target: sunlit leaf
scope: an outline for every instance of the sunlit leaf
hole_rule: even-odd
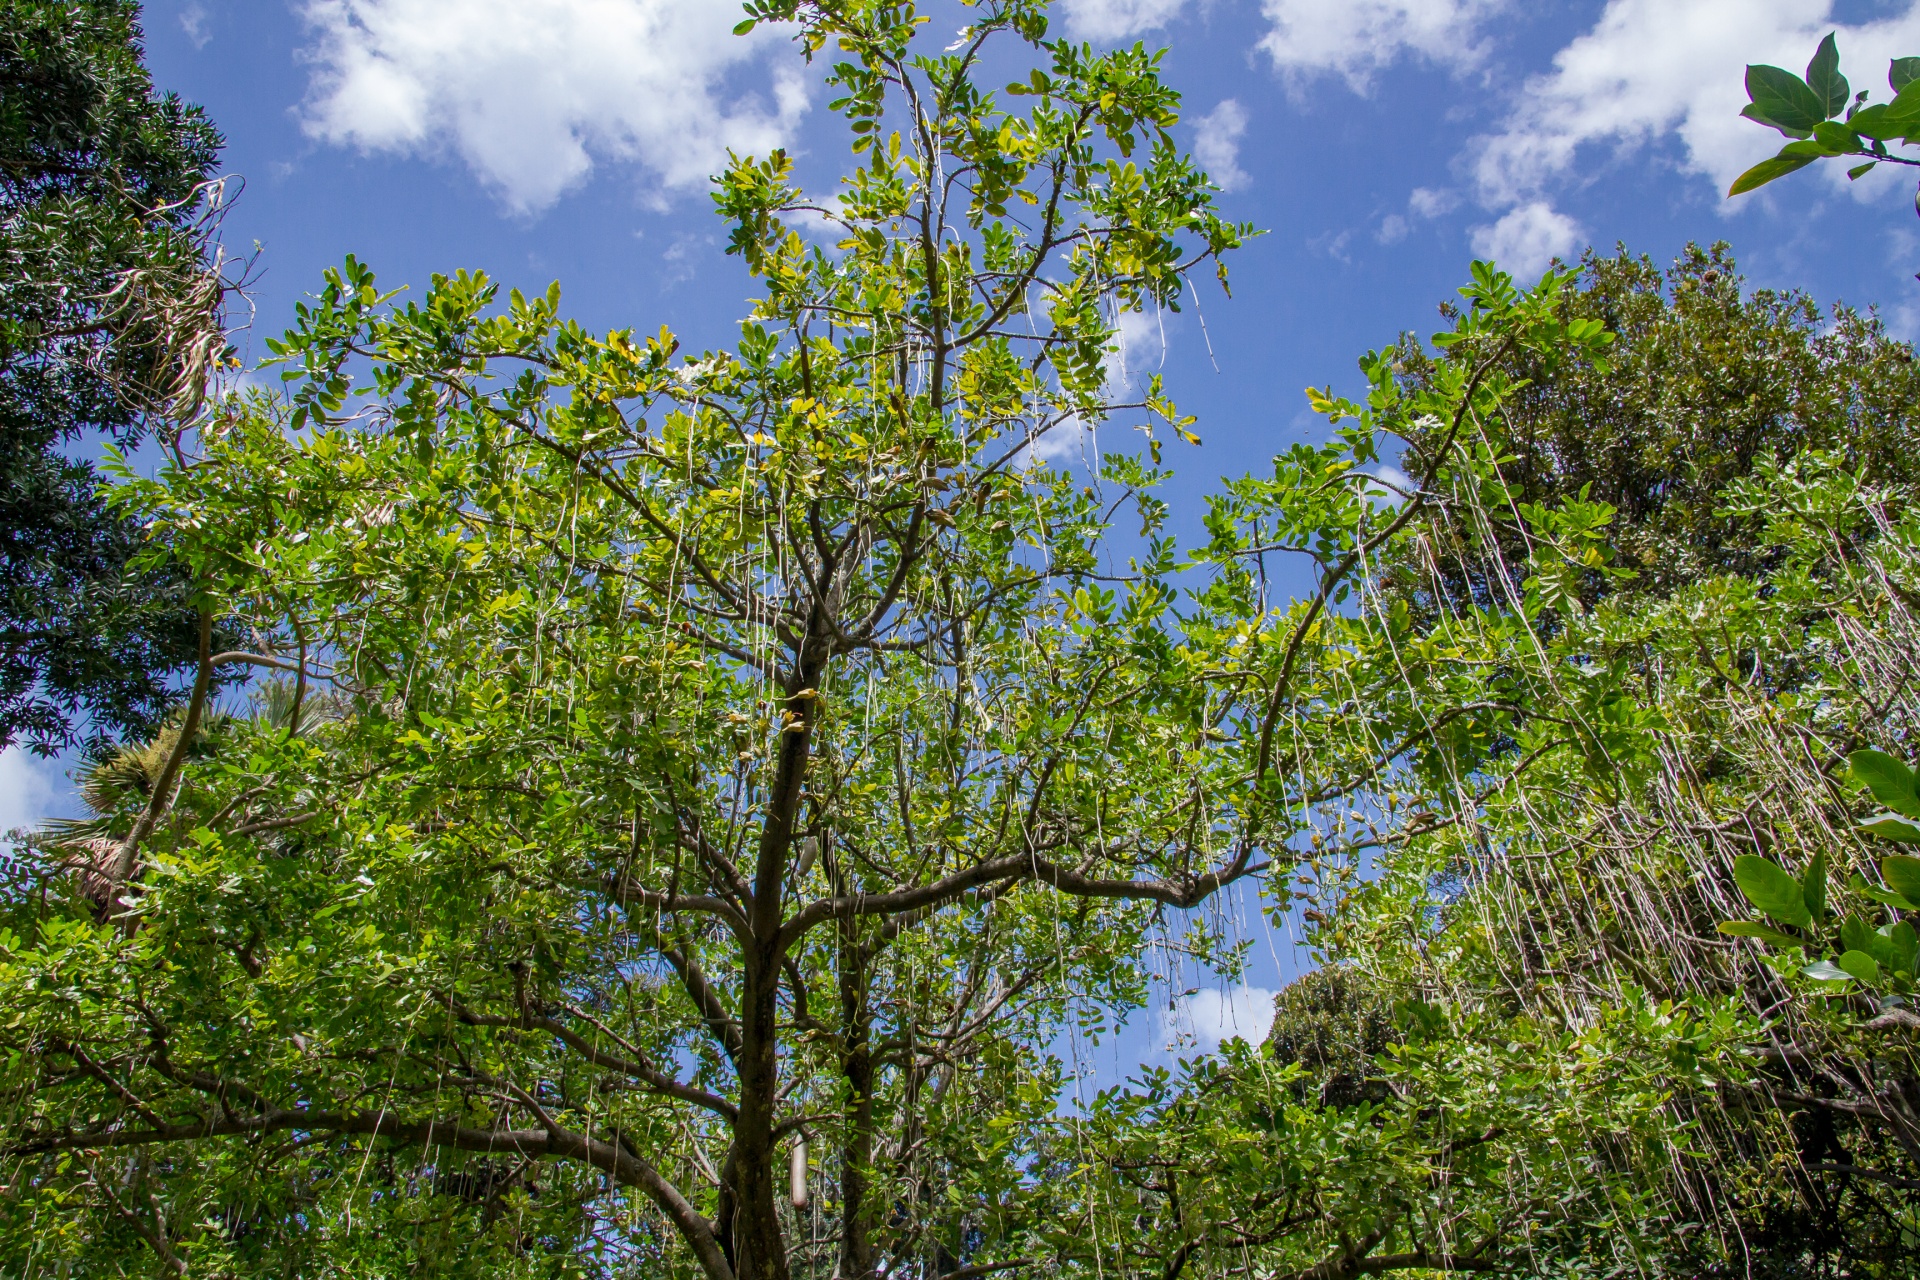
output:
[[[1920,792],[1916,788],[1915,773],[1902,762],[1883,752],[1871,749],[1855,751],[1849,758],[1850,773],[1854,780],[1868,789],[1877,801],[1896,813],[1913,818],[1920,818]]]
[[[1839,59],[1835,34],[1830,33],[1820,43],[1807,68],[1806,83],[1813,95],[1823,103],[1826,116],[1833,117],[1844,111],[1851,93],[1849,84],[1839,70]]]
[[[1882,813],[1860,823],[1860,830],[1883,839],[1906,843],[1920,843],[1920,825],[1903,816],[1892,813]]]
[[[1836,962],[1837,967],[1866,987],[1876,986],[1880,980],[1880,966],[1873,957],[1862,951],[1850,950],[1843,953]]]
[[[1734,872],[1737,885],[1750,902],[1758,909],[1779,922],[1802,928],[1809,927],[1813,920],[1804,898],[1801,884],[1777,864],[1766,858],[1755,855],[1741,855],[1734,860]]]
[[[1920,858],[1906,855],[1891,855],[1881,860],[1882,873],[1888,887],[1911,903],[1920,904]]]
[[[1729,189],[1729,197],[1746,193],[1808,165],[1817,157],[1813,156],[1786,158],[1777,156],[1761,162],[1739,175]]]
[[[1728,936],[1744,937],[1769,942],[1781,947],[1805,947],[1805,941],[1768,926],[1754,922],[1742,921],[1722,921],[1717,926],[1717,931]]]
[[[1819,123],[1827,119],[1829,115],[1824,102],[1801,78],[1781,68],[1763,64],[1747,66],[1746,86],[1751,102],[1742,115],[1774,128],[1790,137],[1803,138]]]

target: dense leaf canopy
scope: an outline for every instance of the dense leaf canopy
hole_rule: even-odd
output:
[[[107,509],[92,465],[75,457],[107,443],[134,445],[225,347],[203,263],[201,186],[213,171],[221,138],[198,109],[154,92],[142,61],[133,0],[7,0],[0,8],[0,747],[19,740],[44,753],[71,745],[90,721],[94,733],[149,732],[177,699],[175,676],[193,660],[195,627],[184,584],[173,568],[128,569],[144,539],[135,521]]]
[[[1157,379],[1128,383],[1110,361],[1124,311],[1177,306],[1252,233],[1218,215],[1212,182],[1171,141],[1179,105],[1152,52],[1049,41],[1044,3],[990,0],[951,48],[931,48],[908,6],[758,0],[745,24],[784,21],[836,91],[855,160],[836,190],[801,191],[787,156],[736,157],[713,189],[733,250],[764,289],[731,349],[685,352],[669,328],[589,333],[560,308],[463,271],[409,297],[349,258],[271,347],[283,386],[203,403],[160,475],[121,470],[113,501],[152,532],[133,568],[190,584],[195,680],[177,720],[92,771],[86,820],[52,825],[0,894],[0,1269],[23,1276],[904,1277],[1810,1276],[1903,1277],[1920,1224],[1920,1100],[1907,865],[1886,852],[1920,810],[1915,786],[1917,553],[1911,355],[1866,319],[1744,289],[1724,251],[1689,252],[1668,276],[1623,255],[1523,286],[1481,262],[1436,333],[1365,354],[1360,399],[1307,392],[1327,431],[1212,492],[1197,544],[1177,543],[1158,486],[1201,435]],[[1319,969],[1281,994],[1273,1032],[1086,1097],[1067,1051],[1139,1016],[1177,970],[1241,971],[1234,906],[1305,919]],[[1279,557],[1309,566],[1302,597],[1270,595]],[[256,677],[249,706],[212,696],[235,671]]]

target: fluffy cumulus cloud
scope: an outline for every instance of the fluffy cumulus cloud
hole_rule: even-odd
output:
[[[1067,30],[1077,38],[1101,42],[1123,40],[1162,26],[1179,15],[1186,0],[1064,0]]]
[[[1214,1053],[1229,1039],[1238,1038],[1257,1044],[1267,1036],[1273,1020],[1276,991],[1251,985],[1243,985],[1225,989],[1203,988],[1180,997],[1164,1021],[1167,1046],[1177,1051],[1192,1047],[1206,1053]]]
[[[1196,136],[1194,155],[1199,164],[1223,190],[1232,191],[1247,185],[1251,178],[1238,166],[1239,146],[1248,124],[1248,113],[1235,99],[1225,99],[1211,112],[1195,120]]]
[[[1578,224],[1543,201],[1533,201],[1510,211],[1490,225],[1475,227],[1471,235],[1473,249],[1478,256],[1491,260],[1520,280],[1527,281],[1541,274],[1553,258],[1571,255],[1580,244],[1583,234]]]
[[[310,135],[331,143],[384,152],[436,154],[451,148],[511,211],[537,213],[586,176],[597,159],[640,165],[654,178],[656,194],[699,186],[724,163],[727,149],[763,155],[789,138],[807,104],[806,80],[783,31],[762,27],[746,38],[732,35],[737,9],[707,0],[306,0],[302,12],[315,40],[310,52],[314,71],[303,122]],[[748,77],[757,83],[743,92],[733,81]],[[769,67],[758,66],[770,53],[781,57]]]
[[[1365,91],[1375,73],[1408,54],[1461,70],[1482,61],[1488,48],[1481,29],[1486,19],[1508,8],[1510,0],[1340,0],[1264,0],[1263,10],[1272,27],[1258,46],[1281,72],[1293,74],[1336,74],[1357,91]]]
[[[1770,63],[1801,71],[1822,35],[1837,28],[1843,68],[1883,100],[1889,92],[1884,77],[1889,57],[1920,50],[1920,12],[1910,3],[1901,14],[1853,27],[1832,22],[1833,0],[1610,0],[1596,24],[1556,54],[1550,70],[1525,82],[1505,126],[1479,142],[1473,160],[1473,178],[1484,205],[1521,209],[1570,176],[1594,149],[1630,150],[1667,135],[1678,136],[1686,167],[1709,178],[1723,191],[1742,170],[1777,149],[1783,138],[1738,116],[1746,101],[1742,85],[1746,63]]]

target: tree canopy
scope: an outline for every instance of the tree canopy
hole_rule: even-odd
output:
[[[1182,541],[1160,486],[1201,437],[1158,377],[1129,383],[1110,360],[1126,311],[1178,307],[1249,238],[1172,135],[1181,104],[1152,51],[1051,40],[1039,0],[987,0],[950,48],[899,4],[757,0],[743,25],[783,21],[835,90],[853,161],[834,190],[803,191],[786,154],[733,158],[712,199],[760,293],[730,348],[687,352],[669,327],[590,332],[540,297],[461,271],[410,297],[349,257],[270,347],[281,386],[206,399],[157,476],[117,469],[112,512],[151,531],[128,569],[184,583],[195,663],[177,716],[88,775],[88,819],[50,826],[0,890],[0,1267],[20,1276],[978,1277],[1904,1276],[1920,1226],[1913,871],[1896,843],[1916,836],[1912,356],[1871,318],[1745,288],[1726,249],[1690,250],[1667,274],[1622,252],[1525,284],[1478,262],[1435,333],[1366,352],[1358,398],[1308,390],[1326,431],[1211,492],[1196,541]],[[1316,969],[1280,995],[1273,1030],[1084,1097],[1062,1045],[1138,1018],[1176,963],[1241,973],[1229,901],[1306,923]],[[1267,571],[1282,556],[1307,566],[1305,590],[1287,599]],[[237,672],[254,677],[248,704],[214,696]]]
[[[221,282],[207,260],[205,195],[222,140],[198,108],[154,91],[142,62],[134,0],[6,0],[0,12],[0,416],[0,748],[19,740],[45,755],[72,745],[80,735],[149,734],[179,698],[179,677],[194,661],[194,614],[173,568],[128,569],[145,540],[136,523],[108,509],[93,465],[70,455],[70,445],[136,445],[158,423],[193,414],[209,368],[226,355]]]

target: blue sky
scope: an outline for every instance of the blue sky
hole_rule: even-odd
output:
[[[1920,52],[1920,10],[1908,0],[1060,0],[1054,29],[1091,41],[1167,45],[1167,79],[1187,96],[1181,134],[1226,188],[1225,209],[1267,230],[1234,263],[1234,298],[1203,288],[1200,307],[1133,334],[1128,362],[1165,371],[1170,393],[1198,419],[1205,446],[1178,454],[1177,510],[1191,520],[1215,478],[1253,468],[1314,425],[1300,392],[1308,383],[1352,389],[1357,356],[1409,329],[1425,333],[1476,255],[1533,275],[1551,254],[1618,243],[1666,262],[1689,241],[1730,240],[1751,282],[1879,309],[1901,336],[1920,335],[1920,226],[1901,178],[1882,171],[1856,186],[1813,169],[1730,203],[1726,183],[1781,139],[1737,117],[1745,62],[1803,67],[1819,37],[1838,28],[1844,69],[1883,98],[1887,57]],[[145,16],[156,83],[204,105],[229,139],[225,166],[246,184],[225,225],[231,249],[260,245],[253,326],[241,347],[257,359],[325,268],[353,252],[394,286],[466,266],[529,289],[560,280],[568,312],[593,328],[673,326],[690,348],[724,343],[752,288],[702,190],[726,150],[790,146],[805,177],[823,189],[838,172],[844,145],[819,84],[776,28],[737,40],[733,0],[153,0]],[[10,752],[0,760],[0,830],[64,807],[60,771]],[[1193,1013],[1208,1035],[1237,1003],[1227,994]],[[927,6],[943,34],[967,20],[957,4]],[[1256,946],[1255,984],[1280,979]]]

